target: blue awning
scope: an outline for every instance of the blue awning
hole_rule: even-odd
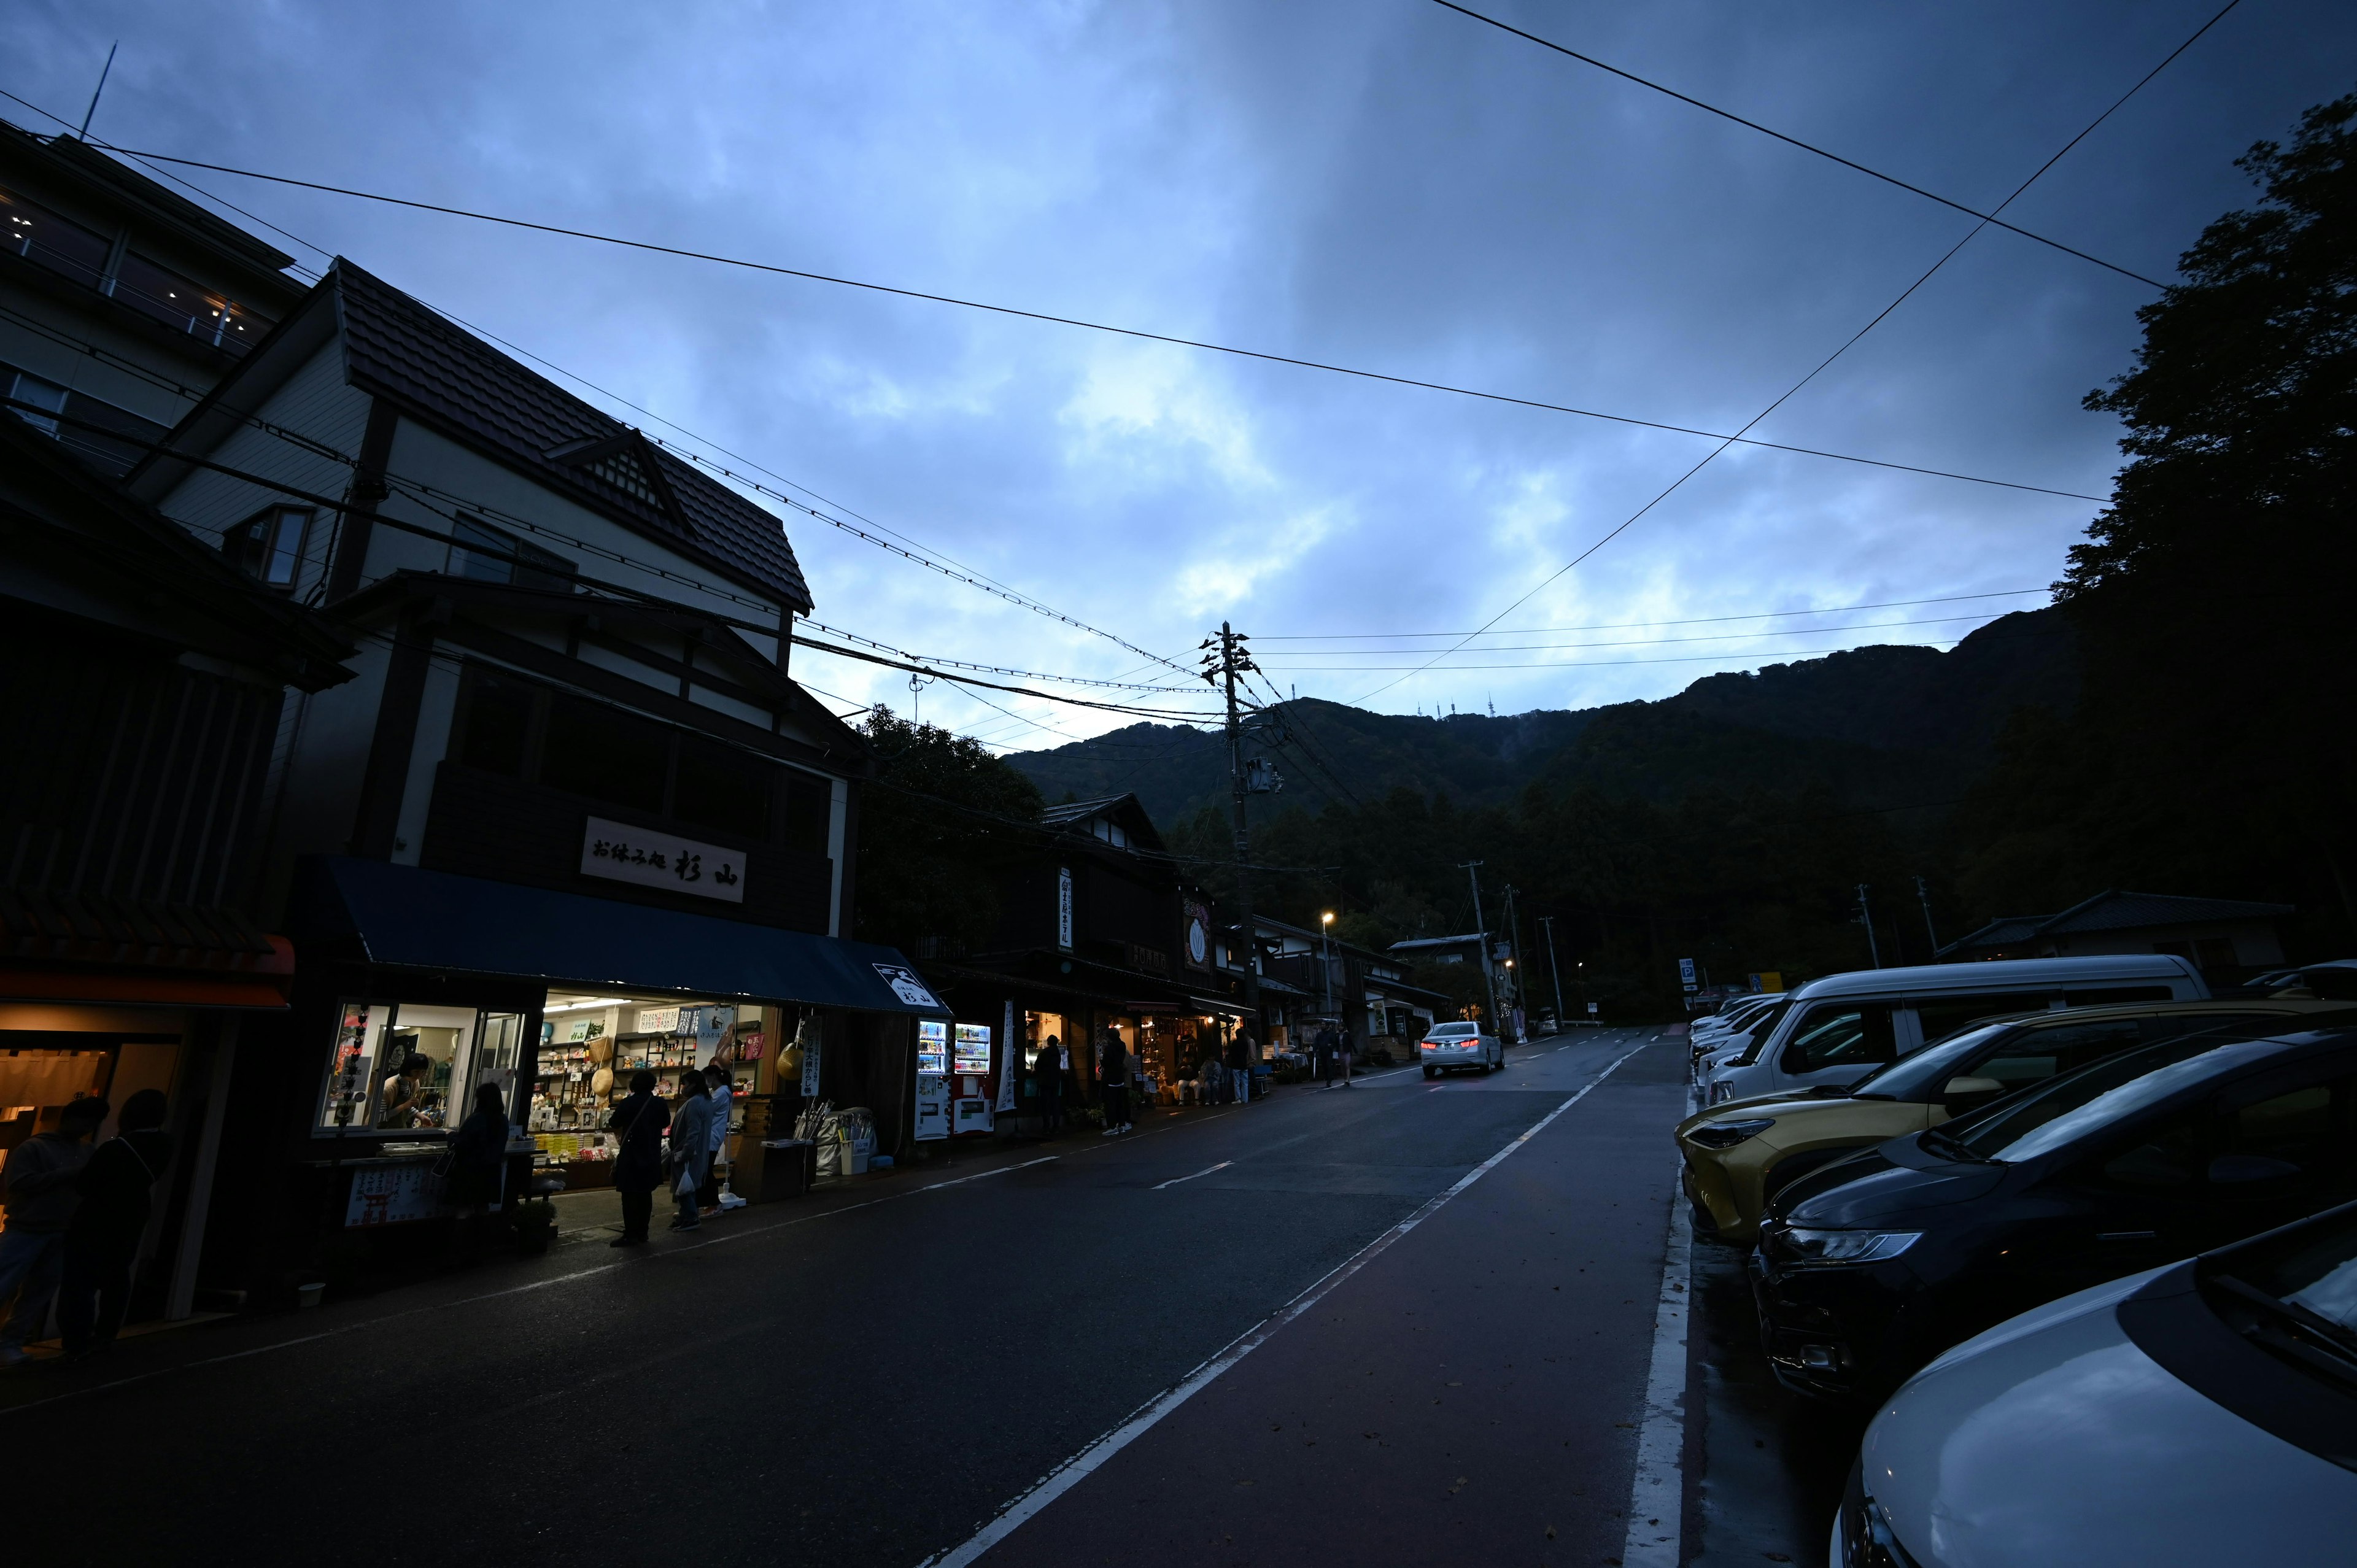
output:
[[[355,940],[370,963],[447,972],[530,979],[600,989],[655,991],[886,1013],[950,1015],[897,949],[745,922],[366,860],[334,857],[315,861],[309,919]]]

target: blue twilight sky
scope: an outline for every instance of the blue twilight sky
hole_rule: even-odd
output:
[[[91,134],[111,143],[1708,429],[1738,428],[1885,306],[1974,220],[1418,0],[646,5],[21,0],[0,12],[0,89],[79,118],[110,40],[123,45]],[[1871,641],[1949,642],[2018,596],[1762,621],[1710,618],[2037,588],[2055,578],[2093,504],[1748,448],[1731,451],[1463,653],[1412,674],[1454,639],[1510,607],[1705,456],[1710,442],[544,236],[206,174],[204,187],[694,433],[606,404],[654,433],[726,449],[1084,621],[1183,664],[1223,618],[1250,632],[1275,685],[1393,711],[1577,706],[1672,693],[1700,674]],[[1606,5],[1491,0],[1493,15],[1966,203],[1995,204],[2198,27],[2217,3]],[[2078,400],[2126,364],[2144,286],[2019,237],[1991,230],[1755,433],[1768,439],[2095,494],[2107,489],[2116,432]],[[2357,82],[2357,8],[2313,0],[2248,0],[2021,198],[2009,220],[2152,276],[2247,188],[2232,158]],[[821,621],[929,654],[1073,675],[1156,679],[1138,656],[794,516]],[[1019,719],[935,685],[920,714],[1011,747],[1058,744],[1125,720],[990,693]],[[842,703],[909,704],[905,677],[828,656],[799,655],[796,672]]]

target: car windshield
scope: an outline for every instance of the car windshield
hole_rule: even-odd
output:
[[[2238,1247],[2217,1261],[2216,1273],[2237,1280],[2276,1299],[2306,1310],[2357,1335],[2357,1205],[2341,1210],[2338,1216],[2249,1246]]]
[[[2063,1146],[2087,1133],[2163,1101],[2182,1089],[2210,1078],[2235,1061],[2261,1054],[2249,1040],[2222,1041],[2212,1036],[2192,1035],[2104,1058],[2075,1073],[2065,1074],[1993,1106],[1987,1114],[1947,1125],[1943,1142],[1961,1145],[1973,1157],[2017,1164]]]
[[[1788,998],[1775,1004],[1764,1012],[1747,1028],[1729,1037],[1730,1041],[1740,1040],[1744,1045],[1738,1065],[1747,1065],[1756,1058],[1758,1047],[1772,1031],[1790,1008],[1792,1001]]]
[[[1885,1066],[1860,1081],[1850,1090],[1852,1097],[1911,1101],[1933,1098],[1953,1074],[1953,1069],[2018,1026],[2009,1023],[1986,1026],[1958,1034]]]

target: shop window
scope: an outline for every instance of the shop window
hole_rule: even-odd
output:
[[[769,837],[772,784],[778,768],[732,747],[689,734],[681,735],[674,779],[673,815],[680,821],[762,841]]]
[[[456,522],[447,568],[450,575],[470,579],[556,591],[570,591],[577,564],[477,520],[462,518]]]
[[[446,1131],[468,1112],[475,1069],[478,1015],[474,1010],[425,1004],[346,1001],[341,1006],[316,1126],[328,1133],[369,1132],[393,1133]],[[521,1026],[518,1020],[506,1032],[512,1037]]]
[[[224,556],[246,574],[273,587],[291,590],[296,585],[304,556],[305,545],[315,512],[309,508],[273,507],[226,531],[221,546]]]
[[[5,189],[0,189],[0,241],[8,250],[88,286],[99,286],[112,244],[108,237]]]
[[[790,775],[787,790],[785,835],[788,848],[820,856],[828,855],[830,846],[833,797],[831,786],[820,779],[800,775]]]
[[[541,769],[543,783],[600,801],[660,813],[665,801],[671,733],[667,726],[594,703],[558,693],[551,701]]]
[[[525,775],[533,711],[537,687],[478,667],[470,671],[463,728],[453,754],[463,764],[511,778],[522,778]]]

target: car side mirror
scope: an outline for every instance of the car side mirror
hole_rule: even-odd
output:
[[[2000,1080],[1989,1078],[1972,1076],[1958,1076],[1948,1080],[1943,1090],[1943,1095],[1948,1098],[2002,1094],[2006,1090],[2006,1085]]]
[[[2244,1185],[2281,1180],[2303,1175],[2302,1167],[2289,1162],[2267,1156],[2249,1155],[2223,1155],[2213,1157],[2208,1167],[2208,1180],[2214,1185]]]

